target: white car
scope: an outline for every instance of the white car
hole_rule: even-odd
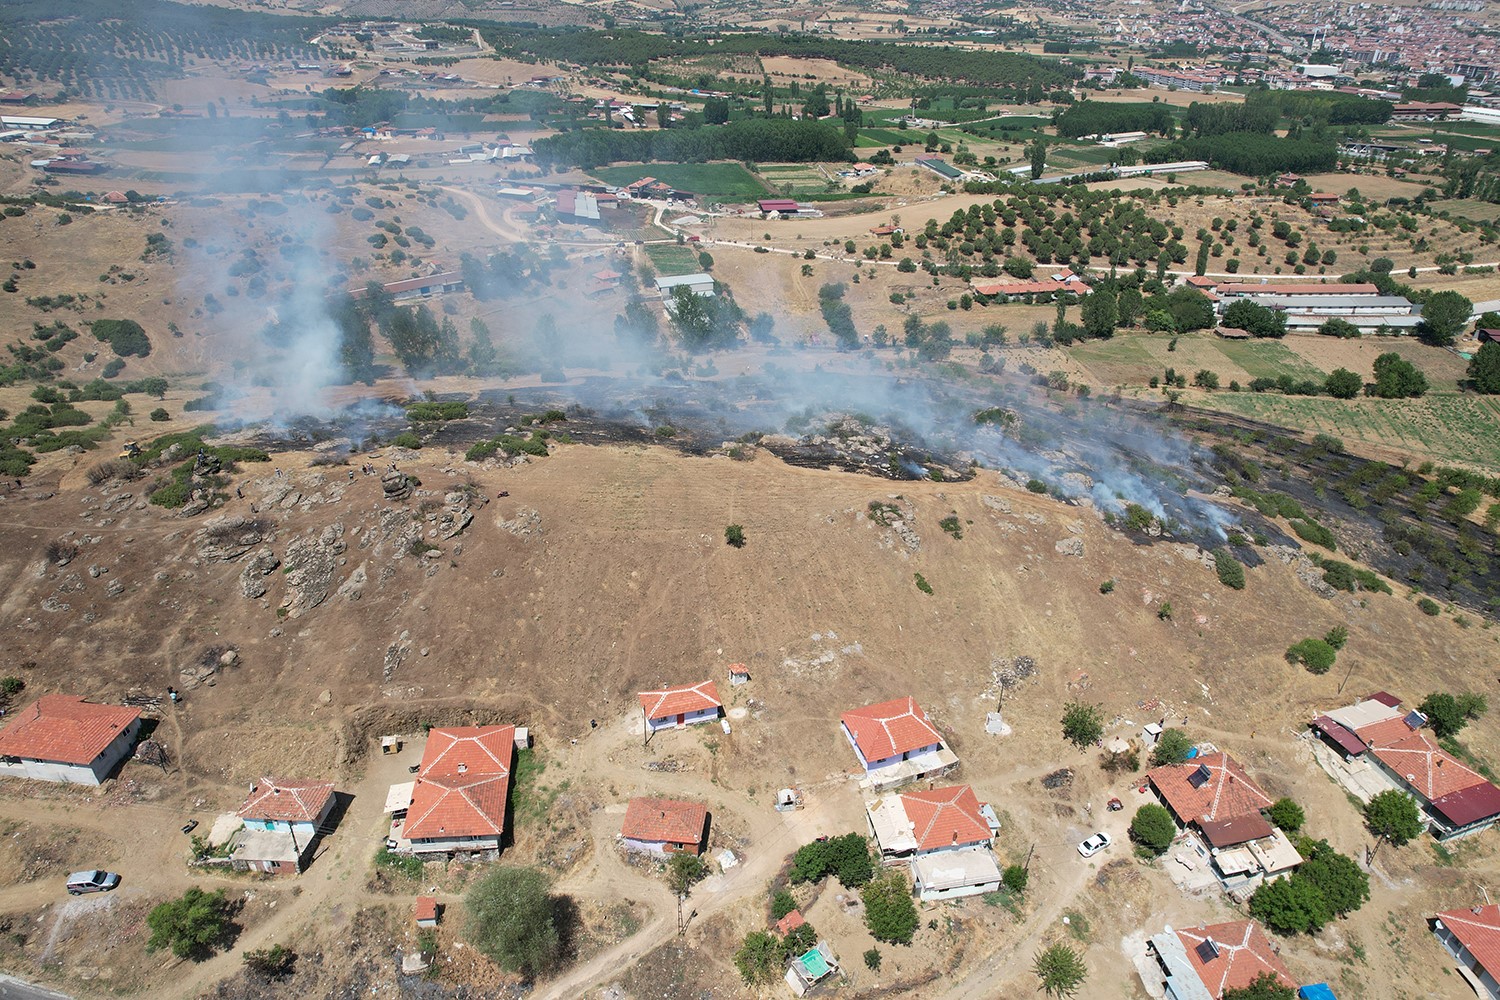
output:
[[[1088,858],[1108,848],[1112,842],[1110,836],[1101,830],[1078,845],[1078,852],[1083,858]]]

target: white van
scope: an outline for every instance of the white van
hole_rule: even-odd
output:
[[[71,895],[79,895],[84,893],[105,892],[116,888],[120,880],[120,876],[116,873],[99,870],[92,870],[73,873],[69,877],[66,884],[67,892]]]

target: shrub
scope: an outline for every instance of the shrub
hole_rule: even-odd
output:
[[[737,548],[742,548],[745,544],[745,536],[743,526],[736,524],[731,524],[725,527],[725,535],[726,543],[731,546]]]
[[[956,539],[962,539],[963,535],[962,528],[959,520],[956,515],[951,515],[942,519],[939,524],[942,529]]]
[[[1324,637],[1324,642],[1337,651],[1343,649],[1347,642],[1348,638],[1348,631],[1346,627],[1340,625],[1334,627],[1327,632]]]
[[[1032,478],[1026,484],[1027,490],[1035,494],[1044,494],[1048,492],[1048,488],[1046,483],[1038,479]]]
[[[787,957],[787,950],[782,941],[768,931],[754,931],[748,934],[732,958],[746,985],[763,985],[777,981],[782,975],[784,963]]]
[[[44,552],[46,560],[50,563],[61,566],[66,564],[76,558],[79,552],[79,547],[72,542],[61,540],[54,540],[45,545]]]
[[[274,944],[270,948],[244,952],[243,957],[245,967],[258,976],[269,979],[279,979],[291,974],[297,956],[291,949],[279,944]]]
[[[1082,954],[1066,943],[1057,943],[1037,953],[1034,959],[1033,970],[1044,993],[1049,996],[1070,997],[1076,993],[1087,977],[1087,968],[1083,960]]]
[[[1146,803],[1138,809],[1130,824],[1129,831],[1131,840],[1154,855],[1160,855],[1168,849],[1177,833],[1176,824],[1171,815],[1163,806],[1153,803]]]
[[[1438,616],[1441,612],[1441,607],[1429,598],[1424,597],[1417,600],[1417,607],[1424,615],[1431,616]]]
[[[1011,865],[1006,867],[1002,875],[1002,883],[1007,890],[1014,894],[1024,894],[1029,881],[1029,872],[1023,865]]]
[[[423,863],[420,858],[412,855],[405,855],[396,853],[383,846],[377,852],[375,858],[375,864],[377,868],[387,870],[410,879],[420,879],[423,873]]]
[[[1111,578],[1101,583],[1099,587],[1099,592],[1102,594],[1107,594],[1112,593],[1115,588],[1115,580]]]
[[[1102,710],[1096,705],[1088,705],[1077,702],[1071,702],[1066,705],[1061,721],[1063,737],[1082,750],[1099,741],[1103,732]]]
[[[164,408],[158,407],[149,412],[149,419],[154,422],[165,422],[170,420],[170,413]]]
[[[208,894],[196,886],[188,889],[180,898],[157,905],[146,917],[151,933],[146,945],[148,952],[168,948],[179,958],[198,960],[206,957],[226,938],[231,926],[229,906],[223,889]]]
[[[1288,833],[1294,833],[1300,830],[1305,820],[1304,810],[1292,799],[1284,797],[1275,802],[1267,811],[1268,817],[1274,825]]]
[[[863,952],[863,957],[866,967],[877,972],[881,965],[882,957],[878,948],[873,947]]]
[[[450,401],[448,402],[420,402],[407,407],[406,416],[410,421],[449,421],[468,417],[468,404],[461,401]]]
[[[916,587],[923,593],[930,596],[934,594],[934,590],[925,578],[921,573],[914,573]]]
[[[422,446],[421,440],[415,432],[405,431],[394,436],[390,442],[393,446],[411,450],[419,450]]]
[[[1287,649],[1286,658],[1289,663],[1304,665],[1309,672],[1319,675],[1327,673],[1336,659],[1336,650],[1323,640],[1310,638],[1300,641]]]
[[[111,459],[96,464],[87,471],[86,476],[89,483],[96,486],[108,481],[116,479],[127,481],[138,479],[142,474],[141,469],[128,459]]]
[[[1331,532],[1327,528],[1311,520],[1292,520],[1290,525],[1293,530],[1300,538],[1333,551],[1337,549],[1336,542]]]
[[[1227,549],[1221,548],[1214,551],[1215,568],[1220,582],[1227,587],[1237,590],[1243,590],[1245,586],[1245,575],[1244,568]]]

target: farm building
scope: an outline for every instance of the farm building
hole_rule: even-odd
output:
[[[1500,788],[1441,749],[1423,730],[1427,720],[1419,711],[1403,711],[1394,696],[1381,692],[1353,704],[1315,716],[1311,729],[1320,738],[1318,762],[1343,786],[1366,800],[1383,790],[1395,789],[1413,796],[1421,807],[1424,820],[1435,839],[1448,840],[1486,830],[1500,820]]]
[[[841,716],[841,729],[853,748],[864,772],[863,786],[876,791],[887,789],[912,781],[946,774],[957,767],[957,757],[947,747],[942,737],[913,698],[905,697],[846,712]]]
[[[1397,122],[1430,121],[1444,121],[1451,117],[1459,115],[1463,110],[1462,106],[1446,102],[1409,102],[1395,105],[1392,110],[1391,120]]]
[[[0,116],[0,130],[44,131],[56,128],[63,124],[60,119],[49,117],[17,116]]]
[[[393,789],[393,798],[407,800],[404,809],[399,801],[386,803],[399,815],[393,821],[388,843],[396,852],[421,855],[478,852],[494,857],[500,851],[516,737],[516,726],[508,725],[437,728],[431,729],[416,781]],[[398,794],[396,789],[409,789],[409,795]]]
[[[423,277],[400,280],[382,284],[382,289],[398,300],[422,297],[429,295],[461,291],[464,287],[462,275],[458,272],[441,272]],[[350,296],[357,300],[363,298],[368,288],[362,286],[348,290]]]
[[[1206,822],[1199,824],[1200,832],[1209,845],[1213,871],[1225,891],[1237,897],[1251,892],[1265,881],[1288,875],[1305,860],[1282,831],[1273,827],[1260,813],[1254,813],[1219,822]]]
[[[947,180],[955,180],[962,179],[965,175],[963,171],[933,154],[919,154],[914,158],[917,165],[927,168]]]
[[[717,292],[713,276],[704,272],[684,275],[661,277],[655,279],[656,288],[664,299],[669,299],[676,288],[683,287],[700,296],[712,296]]]
[[[571,216],[577,219],[596,220],[600,219],[598,202],[594,194],[586,191],[577,191],[565,189],[556,193],[556,210],[559,216]]]
[[[621,838],[626,850],[656,854],[669,854],[681,852],[699,854],[703,849],[708,821],[706,806],[698,803],[651,797],[637,797],[630,800],[622,827]]]
[[[0,733],[0,774],[55,782],[99,785],[131,752],[140,728],[140,709],[94,704],[77,695],[49,694],[14,714],[11,721]]]
[[[716,720],[722,711],[722,704],[713,681],[709,680],[693,685],[638,693],[648,733]]]
[[[1227,989],[1245,989],[1258,977],[1268,973],[1284,986],[1295,990],[1297,985],[1259,924],[1253,921],[1241,920],[1183,930],[1169,930],[1149,938],[1148,950],[1157,959],[1167,1000],[1220,1000]]]
[[[1440,912],[1428,920],[1430,928],[1444,948],[1458,963],[1458,972],[1478,996],[1500,1000],[1500,927],[1500,906],[1489,904],[1483,906]]]
[[[237,814],[243,825],[230,841],[230,861],[234,868],[276,874],[300,872],[311,854],[315,842],[335,806],[334,783],[265,777],[251,786],[246,801]]]

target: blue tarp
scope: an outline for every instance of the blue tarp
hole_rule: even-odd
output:
[[[1336,1000],[1335,994],[1327,984],[1314,984],[1301,987],[1298,992],[1298,997],[1302,1000]]]
[[[1185,759],[1191,760],[1196,758],[1199,754],[1199,749],[1196,747],[1192,747],[1187,751]]]

